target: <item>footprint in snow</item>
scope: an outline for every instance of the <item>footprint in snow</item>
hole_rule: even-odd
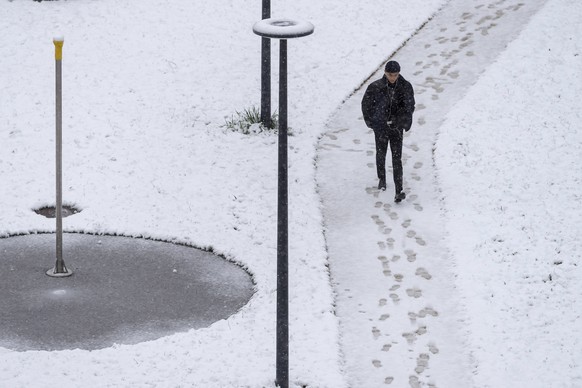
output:
[[[420,267],[416,270],[415,274],[418,276],[420,276],[427,280],[430,280],[432,277],[425,268],[421,267]]]
[[[422,290],[419,289],[415,287],[416,288],[407,289],[406,291],[409,296],[416,298],[418,298],[422,296]]]

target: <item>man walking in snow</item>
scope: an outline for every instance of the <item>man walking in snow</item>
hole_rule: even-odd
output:
[[[377,175],[379,179],[378,189],[386,191],[386,175],[385,164],[388,144],[390,144],[392,159],[393,175],[395,187],[395,202],[399,202],[406,198],[403,188],[402,151],[403,137],[403,132],[410,130],[412,123],[412,117],[415,107],[414,92],[412,86],[400,73],[400,64],[394,60],[386,63],[384,77],[370,84],[365,93],[361,104],[363,115],[366,125],[374,131],[376,148],[376,159]]]

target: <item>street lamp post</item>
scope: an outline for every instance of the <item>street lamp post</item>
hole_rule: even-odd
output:
[[[276,385],[282,388],[289,388],[289,325],[288,280],[288,166],[287,141],[287,39],[302,37],[313,33],[315,27],[310,23],[284,19],[265,19],[253,25],[253,31],[264,38],[280,39],[279,84],[278,172],[278,211],[277,234],[277,314],[276,345]]]
[[[271,50],[271,43],[270,39],[266,37],[262,37],[261,40],[261,116],[261,123],[266,127],[271,127]],[[270,18],[270,0],[262,0],[262,19],[266,19]]]

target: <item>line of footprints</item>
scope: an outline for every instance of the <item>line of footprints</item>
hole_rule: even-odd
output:
[[[401,301],[398,292],[405,276],[400,273],[393,273],[389,264],[397,262],[402,259],[401,255],[395,254],[390,259],[385,255],[378,256],[384,276],[394,279],[394,283],[389,290],[389,297],[380,299],[379,307],[386,306],[390,300],[395,304]],[[418,325],[414,331],[402,333],[402,337],[412,346],[418,337],[427,333],[427,326],[423,324],[417,324],[417,318],[438,317],[438,312],[431,307],[426,307],[418,311],[411,311],[407,313],[411,324]],[[409,384],[412,388],[421,386],[420,377],[428,366],[431,353],[436,354],[440,351],[434,343],[429,343],[427,352],[420,353],[417,358],[414,373],[409,376]],[[391,236],[392,228],[385,223],[380,215],[372,215],[371,218],[378,228],[379,232],[388,237],[382,241],[378,241],[378,246],[381,251],[388,249],[394,249],[395,239]],[[426,246],[427,242],[413,230],[409,228],[412,222],[410,219],[406,219],[399,225],[406,230],[405,237],[413,240],[420,247]],[[378,209],[382,209],[392,222],[389,224],[394,225],[394,221],[398,220],[399,216],[392,204],[376,201],[374,207]],[[417,287],[412,287],[405,290],[407,297],[417,299],[422,297],[422,290]],[[432,277],[423,266],[415,269],[415,275],[429,281]],[[405,249],[404,253],[408,262],[413,264],[417,259],[417,253],[411,249]],[[416,211],[423,211],[422,207],[417,200],[417,196],[413,194],[406,199],[411,203]],[[379,328],[374,326],[372,330],[373,339],[380,339],[382,334]],[[388,352],[396,342],[383,344],[382,351]],[[378,191],[368,187],[367,193],[378,199]],[[383,366],[380,360],[376,359],[371,361],[374,367],[379,368]],[[391,317],[387,312],[380,316],[379,321],[386,321]],[[384,384],[392,384],[395,377],[389,376],[384,379]],[[422,162],[416,162],[413,168],[418,169],[422,167]],[[418,151],[418,146],[412,144],[410,148],[414,151]],[[414,172],[411,177],[421,179]],[[368,156],[372,156],[374,151],[368,151]]]
[[[400,289],[404,276],[402,273],[393,273],[390,267],[390,262],[397,262],[403,258],[399,255],[393,255],[391,259],[384,255],[381,255],[377,257],[381,264],[384,276],[393,278],[395,282],[388,291],[390,291],[389,298],[383,298],[379,300],[379,307],[386,306],[390,300],[395,304],[400,301],[400,297],[396,291]],[[421,383],[419,377],[425,370],[428,366],[430,354],[436,354],[440,351],[434,343],[429,343],[428,348],[428,352],[419,354],[416,361],[415,374],[409,376],[409,383],[411,387],[420,387]],[[416,324],[418,318],[434,317],[438,317],[438,312],[431,307],[426,307],[417,312],[408,312],[408,318],[412,324]],[[427,333],[427,325],[420,324],[414,331],[402,333],[402,337],[406,340],[409,345],[413,345],[418,337]],[[374,215],[371,217],[382,234],[389,235],[393,230],[386,226],[380,216]],[[392,211],[390,204],[383,204],[380,202],[376,202],[376,208],[383,208],[392,220],[398,220],[398,214]],[[406,237],[414,239],[419,246],[425,246],[427,243],[412,230],[406,230]],[[416,299],[422,297],[422,290],[416,287],[405,289],[407,296]],[[414,274],[428,281],[432,278],[429,272],[423,267],[417,267]],[[395,240],[389,236],[385,241],[378,242],[379,247],[382,251],[388,248],[393,248]],[[417,253],[410,249],[406,249],[404,253],[408,262],[413,264],[417,259]],[[375,339],[381,338],[381,331],[375,325],[372,329],[372,334]],[[394,344],[388,343],[383,345],[382,350],[388,352]],[[375,359],[371,363],[377,368],[381,368],[382,364],[380,360]],[[401,225],[403,228],[408,229],[411,224],[411,220],[407,219]],[[383,313],[378,320],[385,321],[391,317],[388,313]],[[390,384],[394,381],[393,377],[389,376],[384,379],[384,384]],[[410,198],[412,202],[416,198]]]
[[[391,259],[383,254],[377,258],[381,262],[383,274],[387,277],[391,277],[396,281],[390,288],[389,300],[385,298],[379,299],[379,307],[386,306],[390,300],[395,304],[399,302],[400,298],[396,291],[400,289],[404,278],[403,274],[397,273],[393,274],[390,268],[390,262],[396,262],[401,259],[401,255],[393,255]],[[429,343],[427,352],[418,354],[414,370],[415,374],[409,375],[409,384],[413,388],[422,386],[419,376],[428,368],[430,354],[436,354],[440,351],[435,344]],[[378,241],[379,250],[393,249],[396,240],[389,236],[393,230],[385,224],[381,216],[371,215],[372,219],[378,227],[379,232],[388,237],[383,241]],[[439,313],[431,307],[426,307],[417,312],[409,312],[408,317],[414,325],[418,318],[437,317]],[[413,230],[409,229],[412,221],[408,219],[400,224],[406,231],[406,237],[414,240],[418,246],[423,247],[427,245],[426,241]],[[427,333],[427,326],[421,324],[414,331],[403,333],[402,337],[412,346],[418,337]],[[376,201],[374,207],[384,210],[392,222],[398,220],[399,216],[393,204]],[[412,194],[405,200],[413,205],[415,210],[420,212],[424,209],[419,202],[417,195]],[[417,299],[422,297],[422,290],[416,287],[406,289],[407,296]],[[425,268],[420,267],[415,270],[415,275],[429,281],[432,277]],[[423,167],[423,162],[416,162],[413,166],[414,170],[411,174],[411,178],[418,181],[422,179],[416,172]],[[418,259],[415,251],[409,249],[404,251],[408,262],[413,263]],[[366,192],[376,198],[380,198],[382,192],[373,187],[367,187]],[[333,141],[338,140],[336,135],[349,129],[341,129],[325,135]],[[380,329],[374,326],[372,330],[373,339],[379,339],[382,335]],[[365,144],[358,138],[354,138],[351,142],[355,145],[373,146],[373,143]],[[337,145],[329,143],[322,143],[323,149],[342,148]],[[385,352],[390,351],[391,347],[398,342],[384,344],[381,350]],[[382,368],[382,362],[376,359],[371,362],[375,368]],[[387,312],[380,316],[379,321],[386,321],[391,317]],[[419,151],[418,145],[414,144],[405,147],[415,152]],[[384,384],[390,384],[394,381],[394,377],[389,376],[384,379]],[[375,152],[371,150],[366,150],[367,157],[374,157]],[[403,162],[409,161],[410,157],[407,153],[403,153]],[[375,168],[375,163],[371,162],[367,164],[369,168]],[[352,148],[345,151],[360,151]],[[371,129],[368,134],[373,137]],[[435,387],[429,383],[429,387]]]

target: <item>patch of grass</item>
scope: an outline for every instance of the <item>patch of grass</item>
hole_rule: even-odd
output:
[[[271,125],[267,127],[261,123],[261,118],[260,109],[254,106],[253,107],[245,109],[241,112],[237,111],[230,118],[225,120],[225,127],[231,131],[238,132],[245,134],[250,134],[268,132],[276,133],[278,126],[278,115],[274,112],[271,118]]]

